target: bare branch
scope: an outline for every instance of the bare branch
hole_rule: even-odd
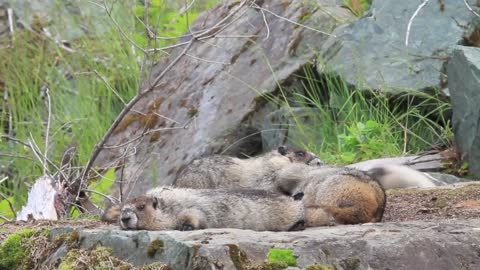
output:
[[[115,198],[100,192],[94,190],[86,189],[82,189],[81,191],[97,194],[107,199],[111,202],[114,203],[119,204],[120,202],[119,200]]]
[[[47,107],[48,111],[47,120],[47,124],[45,132],[45,145],[44,160],[44,164],[47,164],[48,151],[49,145],[49,136],[51,121],[51,100],[48,86],[45,86],[45,92],[47,99]],[[43,172],[44,176],[47,172],[49,166],[44,166],[44,170]]]
[[[92,165],[95,160],[105,145],[107,140],[113,133],[115,129],[124,117],[133,107],[140,99],[150,92],[156,88],[158,83],[173,66],[183,57],[193,44],[193,40],[191,40],[189,44],[158,76],[150,87],[144,91],[140,91],[124,108],[111,126],[100,142],[95,146],[88,162],[86,166],[81,179],[85,180]]]
[[[103,0],[103,7],[106,13],[117,28],[122,35],[126,38],[129,43],[130,43],[136,48],[143,52],[144,54],[148,52],[143,48],[134,42],[125,32],[119,24],[115,19],[111,13],[111,11],[107,6],[106,0]]]
[[[422,8],[426,6],[426,4],[430,1],[428,0],[424,0],[424,2],[423,2],[419,5],[410,19],[408,23],[407,28],[405,40],[405,46],[408,47],[409,42],[409,38],[410,34],[411,26],[415,17],[416,17]]]
[[[103,76],[101,76],[97,70],[93,70],[94,74],[96,74],[97,77],[103,81],[109,90],[113,92],[118,99],[125,105],[127,104],[121,96],[109,83]]]
[[[44,159],[41,158],[39,153],[41,153],[41,152],[38,147],[33,138],[32,134],[30,133],[31,140],[29,140],[30,149],[31,148],[33,153],[38,160],[42,166],[43,170],[46,171],[46,168],[44,168],[48,165],[42,162],[44,162]]]
[[[266,17],[265,12],[263,10],[259,10],[261,11],[265,26],[267,30],[267,34],[265,38],[266,39],[268,39],[270,35],[270,30]]]
[[[464,2],[466,6],[470,11],[471,12],[475,15],[475,16],[480,17],[480,15],[472,9],[472,8],[468,3],[466,0],[464,0]]]
[[[287,18],[279,15],[267,9],[261,7],[256,4],[255,3],[252,7],[252,8],[261,10],[271,14],[276,17],[291,23],[298,26],[314,31],[319,33],[334,37],[336,37],[335,35],[328,33],[325,32],[308,26],[294,21]]]
[[[7,11],[8,16],[9,30],[13,37],[14,30],[13,15],[13,10],[10,8],[8,8]]]
[[[0,135],[0,139],[3,138],[7,139],[25,146],[27,147],[31,147],[30,146],[29,144],[22,141],[21,140],[11,136],[7,135]]]
[[[192,58],[203,62],[215,64],[228,65],[230,65],[230,63],[223,62],[210,60],[203,59],[190,54],[185,54],[188,56]]]
[[[0,156],[6,157],[17,158],[23,159],[35,162],[38,161],[30,157],[21,155],[11,154],[4,153],[0,153]],[[43,170],[43,165],[42,168]]]
[[[11,211],[14,216],[15,220],[16,218],[16,212],[14,208],[12,203],[6,195],[0,192],[0,197],[2,197],[8,204]]]
[[[0,219],[2,219],[6,221],[7,222],[13,221],[11,219],[7,218],[7,217],[0,214]]]

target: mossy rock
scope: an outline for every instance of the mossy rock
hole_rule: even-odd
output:
[[[33,236],[36,232],[36,230],[30,229],[24,229],[16,233],[9,235],[2,243],[0,247],[0,269],[28,269],[25,265],[24,259],[28,257],[29,255],[30,246],[26,242],[25,240]]]

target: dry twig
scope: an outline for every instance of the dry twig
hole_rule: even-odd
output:
[[[418,14],[422,8],[424,8],[429,1],[430,0],[424,0],[424,2],[423,2],[419,5],[410,19],[408,23],[407,28],[405,40],[405,46],[408,47],[409,41],[410,32],[413,21]]]
[[[473,13],[475,16],[480,17],[480,13],[479,15],[476,11],[475,12],[466,0],[464,0],[464,4],[466,5],[467,9],[469,9],[469,11]]]
[[[15,219],[16,217],[16,212],[14,208],[12,203],[6,195],[0,192],[0,197],[1,197],[7,202],[12,213],[14,217]]]

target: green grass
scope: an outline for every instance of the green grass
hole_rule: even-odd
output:
[[[68,52],[43,35],[33,32],[17,30],[11,48],[0,50],[0,78],[4,85],[0,87],[0,128],[0,135],[12,136],[26,143],[34,142],[42,153],[48,152],[49,170],[54,173],[60,164],[63,152],[73,139],[78,145],[78,165],[85,165],[95,144],[99,141],[123,107],[136,93],[139,87],[138,82],[148,74],[156,59],[164,54],[149,55],[148,61],[143,61],[144,54],[129,42],[105,12],[104,16],[81,25],[102,24],[106,26],[107,31],[98,35],[95,33],[70,42],[74,52]],[[41,163],[29,147],[0,137],[0,180],[7,176],[8,180],[0,183],[0,190],[14,205],[17,211],[25,202],[28,188],[43,173]],[[166,40],[151,41],[149,45],[158,47],[175,43],[180,35],[188,29],[186,13],[178,14],[179,6],[171,6],[165,1],[150,1],[149,18],[149,28],[160,36],[172,37]],[[139,1],[133,9],[127,2],[107,1],[108,5],[112,10],[112,16],[127,36],[143,48],[147,43],[144,24],[143,7]],[[189,24],[202,10],[218,1],[204,0],[195,4],[188,12]],[[51,102],[51,117],[49,133],[49,145],[45,145],[46,125],[48,118],[46,88],[48,88]],[[0,215],[10,217],[14,216],[0,196]],[[140,78],[140,64],[145,64],[145,74]],[[8,95],[8,103],[3,100],[4,95]],[[99,188],[104,189],[106,184],[101,184]],[[92,5],[86,1],[84,5]]]
[[[342,79],[328,74],[318,79],[311,67],[306,67],[302,79],[302,86],[295,91],[293,100],[302,107],[307,108],[307,112],[302,114],[292,113],[295,124],[291,138],[294,143],[316,153],[328,163],[347,164],[375,158],[398,156],[416,153],[424,150],[447,145],[454,139],[449,120],[445,116],[452,109],[448,101],[442,99],[439,95],[415,92],[394,97],[368,89],[359,90],[350,88]],[[292,102],[285,99],[288,107]]]

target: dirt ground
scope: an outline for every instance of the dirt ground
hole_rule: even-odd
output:
[[[389,190],[387,193],[387,206],[385,210],[383,221],[388,222],[393,222],[413,220],[432,220],[480,218],[480,183],[463,185],[453,188],[417,189],[405,189]],[[22,222],[9,222],[0,224],[0,243],[9,234],[23,228],[52,228],[57,227],[90,228],[115,228],[115,225],[109,225],[103,222],[94,220],[73,220],[69,221],[44,221]]]
[[[453,188],[417,189],[405,189],[389,190],[387,193],[387,205],[384,216],[383,221],[389,222],[415,220],[437,220],[458,218],[459,219],[480,218],[480,182],[473,184],[463,184]]]

